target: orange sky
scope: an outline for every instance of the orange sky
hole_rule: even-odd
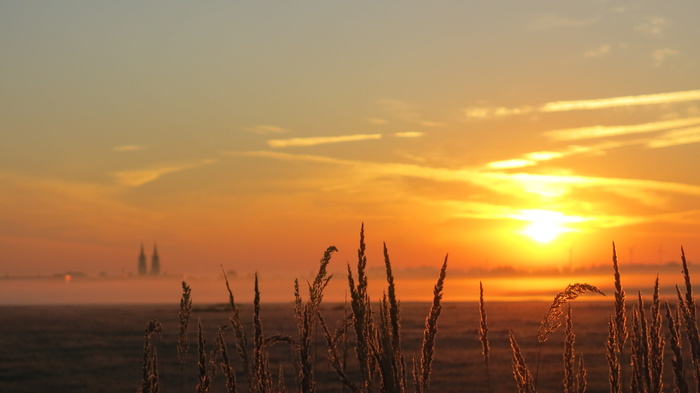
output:
[[[0,97],[0,274],[12,277],[79,271],[91,276],[135,274],[140,244],[150,253],[157,243],[163,271],[172,275],[217,275],[221,265],[244,276],[256,271],[271,278],[307,277],[328,245],[339,247],[332,268],[341,275],[347,262],[355,263],[360,225],[365,222],[370,266],[382,265],[381,242],[387,242],[396,269],[439,265],[447,252],[455,269],[512,265],[525,269],[608,264],[613,239],[625,264],[677,261],[681,244],[691,259],[700,254],[700,173],[697,169],[700,135],[700,53],[694,39],[700,32],[696,19],[700,5],[626,1],[565,3],[538,1],[516,4],[457,2],[433,2],[187,3],[123,1],[108,3],[66,1],[54,3],[0,2],[0,71],[4,77]],[[553,239],[543,244],[532,238],[549,235]]]

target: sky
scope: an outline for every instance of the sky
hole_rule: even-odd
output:
[[[450,270],[513,266],[519,269],[560,269],[611,263],[611,242],[616,242],[621,264],[651,264],[678,261],[682,245],[691,261],[700,253],[700,170],[700,46],[699,3],[688,1],[530,1],[526,2],[412,1],[201,1],[124,1],[114,2],[59,1],[0,1],[0,274],[7,277],[45,275],[75,270],[93,276],[135,274],[141,244],[149,255],[157,245],[163,271],[172,275],[216,275],[222,268],[246,276],[287,278],[311,276],[328,245],[337,247],[331,267],[340,276],[357,260],[360,228],[364,224],[370,266],[383,266],[382,245],[385,241],[395,269],[438,268],[448,253]]]

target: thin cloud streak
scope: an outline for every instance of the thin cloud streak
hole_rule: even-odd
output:
[[[123,145],[121,146],[116,146],[112,148],[113,151],[118,152],[131,152],[145,150],[147,146],[139,145]]]
[[[558,112],[576,110],[587,110],[648,105],[655,105],[700,100],[700,90],[663,93],[644,95],[626,96],[588,100],[562,101],[550,102],[541,107],[540,112]]]
[[[685,127],[700,124],[700,117],[693,117],[691,118],[679,119],[655,122],[632,125],[612,126],[600,126],[577,128],[556,130],[544,132],[543,135],[555,141],[565,141],[587,139],[599,138],[639,133],[646,133],[659,131],[668,129]]]
[[[670,104],[700,100],[700,90],[684,91],[631,96],[625,96],[587,100],[557,101],[547,103],[538,108],[530,106],[517,107],[513,108],[501,107],[495,108],[481,107],[469,108],[465,111],[465,115],[470,118],[487,118],[508,116],[533,113],[547,113],[564,112],[580,110],[591,110],[650,105]]]
[[[137,187],[157,180],[163,176],[168,174],[180,172],[185,170],[197,168],[206,165],[219,161],[215,159],[206,159],[196,162],[179,164],[136,170],[129,170],[114,172],[111,174],[115,179],[118,184],[130,187]]]
[[[310,137],[302,138],[280,139],[272,139],[267,141],[268,146],[274,148],[296,147],[301,146],[313,146],[327,144],[350,142],[381,139],[383,135],[379,134],[356,134],[352,135],[348,135],[324,137]]]
[[[696,143],[700,142],[700,127],[693,127],[684,129],[671,131],[664,134],[659,138],[652,139],[647,144],[648,147],[653,148],[661,148]]]

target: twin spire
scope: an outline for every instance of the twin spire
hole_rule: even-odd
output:
[[[150,275],[160,275],[160,261],[159,256],[157,251],[157,247],[154,243],[153,253],[151,259],[151,266]],[[138,260],[138,275],[146,275],[150,273],[147,270],[147,263],[146,256],[144,252],[143,244],[141,244],[140,254]]]

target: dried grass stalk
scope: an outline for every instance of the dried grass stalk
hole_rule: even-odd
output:
[[[515,380],[519,393],[535,393],[536,391],[532,375],[527,366],[518,344],[511,331],[509,332],[509,336],[512,355],[513,371]]]
[[[229,297],[229,304],[232,314],[229,319],[236,337],[236,346],[238,353],[243,365],[243,370],[245,370],[245,375],[248,381],[249,387],[254,379],[255,378],[251,375],[252,369],[250,365],[248,346],[248,341],[245,329],[241,321],[239,308],[234,299],[227,276],[222,266],[222,271]]]
[[[696,307],[693,295],[692,286],[687,262],[683,248],[681,248],[681,258],[686,292],[683,298],[677,286],[679,302],[686,328],[695,375],[696,383],[696,391],[700,391],[700,336],[696,316]]]
[[[448,257],[446,254],[439,276],[433,292],[433,302],[428,316],[426,320],[424,335],[421,352],[420,369],[415,383],[418,388],[418,393],[425,392],[430,384],[430,377],[437,332],[437,323],[442,309],[441,300],[443,295],[444,283],[446,272]]]
[[[673,356],[672,361],[674,377],[674,391],[680,393],[689,393],[689,388],[687,384],[682,354],[681,321],[680,311],[677,307],[675,314],[676,314],[675,319],[672,313],[668,302],[665,302],[666,313],[670,334],[670,343]]]
[[[388,288],[380,304],[379,322],[376,334],[376,347],[373,351],[380,371],[382,391],[389,393],[398,393],[406,391],[406,379],[405,360],[401,348],[400,325],[400,312],[399,303],[396,297],[394,279],[387,247],[385,243],[383,246],[385,266]]]
[[[617,327],[614,316],[610,316],[608,326],[608,338],[606,342],[606,356],[609,368],[609,377],[610,393],[622,393],[621,367],[618,356],[619,352],[619,348],[617,336]]]
[[[591,292],[598,293],[604,296],[606,295],[596,287],[592,285],[584,283],[575,283],[567,286],[565,290],[556,294],[551,304],[549,309],[541,322],[537,337],[539,346],[536,365],[535,378],[535,387],[537,387],[542,344],[546,341],[549,335],[555,331],[561,324],[561,316],[563,313],[562,308],[567,302],[575,299],[580,295],[586,292]]]
[[[205,393],[209,392],[210,384],[211,380],[209,375],[207,371],[207,361],[205,352],[204,347],[205,342],[203,338],[201,322],[201,318],[198,323],[198,382],[196,386],[196,393]]]
[[[651,325],[649,333],[649,359],[651,383],[650,388],[650,393],[661,393],[663,390],[663,359],[665,343],[664,336],[662,330],[662,324],[661,305],[659,295],[659,279],[657,274],[654,289],[654,293],[652,298],[651,315]]]
[[[252,374],[254,378],[251,390],[257,393],[270,392],[272,389],[272,380],[269,368],[268,358],[265,350],[262,323],[260,317],[260,311],[261,305],[258,274],[256,272],[254,277],[253,326],[254,335],[253,346],[253,360],[252,364],[253,370]]]
[[[353,312],[353,325],[356,338],[355,350],[359,365],[360,373],[360,388],[362,392],[368,391],[372,391],[372,375],[373,363],[371,349],[374,329],[371,317],[371,310],[369,298],[367,291],[368,282],[365,274],[365,270],[367,261],[365,253],[364,230],[364,224],[362,224],[360,234],[360,244],[358,249],[357,282],[356,286],[353,278],[351,268],[348,263],[348,280],[351,298],[351,305]]]
[[[313,282],[308,284],[309,290],[309,300],[304,304],[300,294],[298,280],[295,280],[295,313],[299,337],[299,341],[296,351],[299,357],[299,362],[298,385],[301,392],[315,393],[316,387],[314,372],[315,359],[312,349],[311,341],[313,336],[313,330],[317,325],[320,306],[322,301],[324,290],[332,276],[328,276],[327,267],[329,263],[333,252],[337,251],[336,247],[331,246],[327,248],[320,262],[319,270]]]
[[[158,393],[159,389],[158,359],[156,347],[153,342],[153,336],[160,337],[161,329],[160,321],[152,320],[147,323],[144,335],[144,340],[143,361],[142,374],[141,393]]]
[[[328,357],[331,365],[343,384],[344,388],[349,388],[351,392],[355,393],[361,391],[348,376],[346,373],[346,363],[341,346],[344,342],[347,335],[347,327],[352,324],[352,320],[346,317],[343,321],[339,321],[339,325],[336,329],[334,333],[331,333],[328,328],[323,317],[319,313],[319,321],[324,333],[328,348]]]
[[[560,318],[563,313],[562,308],[568,301],[576,299],[580,295],[586,292],[593,292],[605,296],[605,294],[596,287],[585,283],[576,283],[568,285],[566,289],[556,295],[549,309],[541,322],[537,337],[540,344],[546,341],[549,334],[553,333],[561,324]]]
[[[565,393],[580,393],[585,392],[586,386],[586,382],[585,378],[586,372],[583,363],[582,357],[578,356],[578,364],[577,361],[577,356],[575,352],[575,335],[573,331],[573,327],[571,307],[569,305],[565,320],[565,345],[563,357],[564,363],[564,375],[563,384]]]
[[[191,316],[192,301],[191,298],[191,287],[184,281],[182,281],[182,291],[183,291],[180,303],[179,320],[179,333],[177,349],[177,353],[180,364],[180,390],[183,391],[184,365],[186,361],[188,349],[188,323]]]
[[[220,365],[224,376],[226,380],[226,385],[228,393],[236,393],[237,390],[235,373],[230,361],[225,341],[223,331],[225,326],[219,328],[217,332],[217,345],[219,353],[221,357]]]
[[[489,357],[490,347],[488,337],[488,332],[487,315],[484,304],[484,296],[483,285],[481,281],[480,282],[479,309],[480,317],[480,324],[478,329],[479,337],[482,347],[482,353],[484,360],[486,375],[487,391],[491,393],[491,388],[489,366]]]

